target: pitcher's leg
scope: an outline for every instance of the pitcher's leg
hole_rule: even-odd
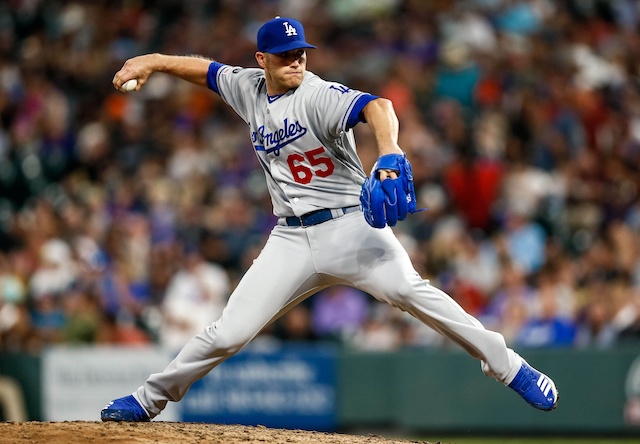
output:
[[[485,329],[480,322],[466,312],[448,295],[419,278],[416,273],[398,274],[398,279],[394,281],[389,279],[373,279],[373,286],[368,286],[369,282],[361,287],[377,297],[401,308],[464,348],[472,356],[482,361],[483,372],[513,389],[530,405],[541,410],[548,411],[557,408],[558,392],[552,379],[532,367],[510,348],[508,348],[502,335]],[[384,274],[394,270],[393,260],[384,263],[379,271]]]
[[[466,312],[449,296],[420,277],[414,268],[408,255],[390,228],[376,229],[369,226],[359,214],[350,214],[332,222],[332,226],[323,224],[311,232],[324,247],[319,258],[318,271],[340,277],[377,298],[400,308],[458,344],[474,357],[482,361],[485,373],[508,384],[520,368],[521,359],[515,352],[507,347],[502,334],[485,329],[480,322]]]
[[[232,294],[221,318],[187,343],[176,357],[163,372],[151,375],[134,395],[152,417],[157,415],[166,405],[168,401],[179,401],[195,381],[203,377],[217,365],[237,352],[251,340],[268,324],[298,302],[321,288],[319,278],[315,273],[311,260],[308,245],[300,230],[276,227],[265,247],[244,276]]]
[[[535,408],[548,411],[557,408],[558,392],[554,383],[549,377],[531,366],[507,346],[502,335],[485,329],[480,322],[466,312],[448,295],[421,278],[413,267],[407,253],[389,228],[376,230],[354,218],[350,220],[345,217],[339,232],[347,235],[352,246],[356,245],[355,252],[338,248],[340,244],[328,245],[326,251],[333,251],[323,258],[319,271],[343,278],[351,284],[368,292],[378,299],[389,303],[407,312],[458,344],[472,356],[480,360],[484,373],[507,385],[516,392],[528,403]]]
[[[508,385],[515,376],[522,363],[521,359],[514,351],[507,347],[503,336],[496,332],[488,330],[476,319],[465,311],[451,297],[441,290],[429,284],[414,272],[402,272],[396,268],[404,261],[382,262],[377,271],[384,277],[395,271],[395,279],[375,278],[360,284],[360,288],[368,292],[378,299],[385,301],[407,312],[460,346],[475,358],[481,360],[484,373]]]

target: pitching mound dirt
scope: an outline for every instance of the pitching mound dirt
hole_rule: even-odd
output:
[[[160,444],[169,443],[192,444],[198,443],[219,444],[254,443],[267,444],[403,444],[413,443],[430,444],[424,441],[414,441],[390,439],[379,436],[365,436],[292,430],[272,429],[261,427],[188,423],[174,423],[157,421],[148,423],[78,422],[26,422],[22,423],[0,422],[0,443],[7,444],[47,443],[52,444],[87,443],[98,444],[105,443],[140,444],[149,443]]]

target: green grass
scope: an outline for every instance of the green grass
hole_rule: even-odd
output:
[[[439,442],[443,444],[638,444],[640,441],[639,437],[631,438],[610,438],[600,437],[596,438],[580,437],[538,437],[534,438],[520,437],[449,437],[439,438],[423,437],[419,440],[435,443]]]

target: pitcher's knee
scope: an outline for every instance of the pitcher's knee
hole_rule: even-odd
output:
[[[391,286],[386,291],[385,295],[394,306],[404,307],[411,304],[411,302],[417,297],[417,290],[416,285],[420,285],[415,282],[411,282],[406,280],[394,281]]]
[[[250,336],[240,330],[233,331],[229,328],[225,328],[217,322],[206,328],[206,331],[211,341],[212,348],[218,353],[222,352],[225,355],[233,355],[239,351],[251,340],[253,336]]]

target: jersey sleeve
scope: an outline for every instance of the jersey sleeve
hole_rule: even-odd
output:
[[[366,120],[363,114],[363,110],[366,105],[371,101],[380,97],[372,95],[371,94],[365,93],[360,96],[357,100],[355,104],[351,109],[347,121],[347,128],[351,128],[360,122],[366,123]]]
[[[354,126],[359,122],[366,122],[361,112],[369,102],[377,98],[376,96],[349,88],[339,83],[324,81],[315,86],[313,93],[312,98],[309,102],[310,108],[309,112],[316,120],[319,123],[318,128],[328,128],[328,132],[327,136],[337,137],[344,131],[348,130]]]
[[[207,87],[218,94],[245,122],[248,122],[249,108],[250,104],[264,77],[262,69],[235,67],[213,61],[209,66],[207,77]]]

